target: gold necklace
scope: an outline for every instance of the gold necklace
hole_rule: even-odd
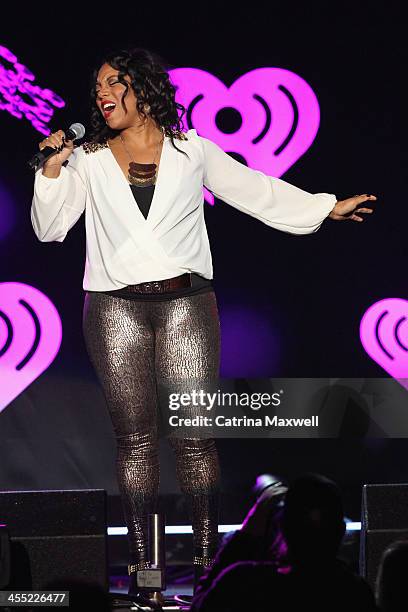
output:
[[[129,152],[126,146],[121,134],[119,135],[122,143],[130,159],[128,174],[128,180],[130,184],[142,187],[150,186],[155,184],[157,179],[157,164],[154,163],[158,153],[160,145],[164,140],[164,131],[162,128],[162,138],[158,143],[154,159],[152,164],[144,164],[135,162]]]

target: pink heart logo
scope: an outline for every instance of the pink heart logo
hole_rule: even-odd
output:
[[[408,301],[400,298],[386,298],[375,303],[365,312],[360,325],[360,339],[367,354],[403,386],[408,389]]]
[[[53,361],[59,350],[62,337],[62,325],[58,312],[48,297],[35,288],[25,284],[14,282],[0,283],[0,412],[37,378]]]
[[[280,177],[306,152],[313,142],[318,131],[320,120],[320,110],[316,95],[306,81],[296,74],[284,69],[267,67],[253,70],[239,77],[229,88],[212,74],[200,69],[192,68],[178,68],[170,71],[171,82],[177,87],[176,100],[187,108],[187,114],[183,119],[185,129],[194,127],[198,133],[219,145],[224,151],[238,154],[245,159],[248,166],[274,177]],[[228,112],[234,117],[235,127],[233,132],[227,133],[218,128],[222,112]],[[210,194],[210,202],[215,201]]]

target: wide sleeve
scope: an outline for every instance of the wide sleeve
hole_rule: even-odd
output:
[[[66,166],[62,165],[58,178],[50,178],[42,175],[42,169],[38,169],[35,173],[34,186],[34,191],[31,208],[31,220],[34,231],[39,240],[43,242],[57,241],[62,242],[69,231],[78,220],[85,209],[87,191],[82,147],[78,147],[73,150]]]
[[[323,193],[311,194],[280,179],[267,175],[262,172],[248,167],[233,158],[212,141],[203,137],[199,137],[204,150],[204,185],[218,198],[247,214],[278,230],[293,234],[308,234],[316,232],[335,206],[337,199],[334,194]]]

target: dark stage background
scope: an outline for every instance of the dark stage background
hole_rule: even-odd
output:
[[[358,193],[372,193],[378,196],[374,214],[362,223],[326,221],[316,235],[296,236],[279,232],[219,201],[204,207],[214,262],[214,280],[221,320],[223,346],[221,376],[228,378],[302,377],[381,377],[387,375],[364,352],[358,333],[361,318],[370,304],[387,297],[406,297],[407,239],[405,124],[406,120],[404,23],[399,12],[389,4],[246,3],[239,8],[234,4],[145,5],[125,2],[105,4],[48,4],[36,10],[23,8],[9,12],[0,29],[0,44],[10,49],[36,76],[36,81],[58,93],[66,102],[66,107],[56,111],[50,125],[52,132],[78,120],[88,127],[88,82],[91,69],[102,51],[132,43],[157,51],[175,67],[196,67],[210,72],[229,85],[244,73],[259,67],[277,67],[291,70],[306,80],[317,94],[321,113],[320,130],[311,148],[281,178],[309,192],[331,192],[340,200]],[[0,414],[0,489],[103,488],[116,495],[115,444],[104,400],[89,362],[81,332],[83,297],[82,282],[85,252],[84,215],[61,243],[39,243],[29,220],[34,177],[25,164],[43,138],[29,123],[0,110],[0,154],[1,216],[11,219],[0,240],[0,280],[28,283],[48,295],[61,314],[64,335],[60,351],[50,368]],[[408,481],[406,440],[241,440],[218,440],[222,464],[224,494],[246,494],[258,472],[269,471],[289,478],[304,470],[317,470],[337,480],[345,494],[347,514],[358,521],[362,483]],[[163,493],[178,492],[172,455],[164,443],[161,452]],[[223,515],[223,522],[243,518]]]

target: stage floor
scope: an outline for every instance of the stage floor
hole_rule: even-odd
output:
[[[168,568],[167,575],[167,587],[163,594],[166,600],[172,600],[172,602],[163,606],[163,610],[181,610],[188,611],[190,607],[187,602],[185,604],[175,598],[183,599],[183,595],[191,598],[193,591],[193,574],[190,566],[181,565]],[[109,584],[109,591],[113,603],[112,610],[119,609],[125,610],[127,609],[131,610],[142,609],[130,604],[126,607],[126,599],[115,599],[115,594],[122,598],[127,596],[129,576],[123,573],[110,575]]]

